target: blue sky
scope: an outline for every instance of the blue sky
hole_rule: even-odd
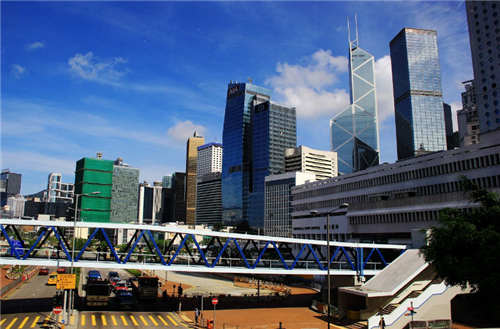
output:
[[[1,1],[1,168],[22,174],[22,194],[34,193],[46,188],[48,173],[62,172],[64,182],[74,182],[75,162],[84,157],[95,157],[98,151],[103,151],[103,158],[113,160],[123,156],[124,162],[141,170],[140,179],[152,182],[176,171],[184,172],[186,140],[196,131],[208,142],[221,141],[227,86],[230,80],[245,82],[250,77],[256,85],[272,89],[272,100],[297,108],[298,144],[329,151],[329,120],[349,104],[347,16],[352,27],[357,13],[360,47],[375,56],[376,62],[381,157],[383,162],[395,162],[396,150],[389,42],[404,27],[437,30],[442,75],[444,99],[455,111],[461,107],[462,82],[473,78],[464,1],[438,2],[377,1],[265,2],[9,2]]]

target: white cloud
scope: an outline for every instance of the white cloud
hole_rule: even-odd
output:
[[[188,138],[192,137],[195,131],[199,136],[205,136],[206,128],[201,125],[197,125],[188,120],[189,121],[179,122],[173,127],[169,128],[166,135],[177,142],[187,143]]]
[[[394,107],[393,90],[392,77],[391,60],[389,55],[387,55],[375,61],[376,88],[377,96],[378,115],[379,127],[381,129],[383,129],[383,123],[386,119],[394,116]]]
[[[297,117],[310,119],[328,115],[333,116],[340,111],[349,105],[349,94],[343,89],[336,89],[330,90],[334,84],[338,82],[339,75],[346,71],[348,67],[348,61],[346,57],[340,56],[336,57],[332,56],[331,51],[325,51],[321,49],[312,55],[304,59],[305,65],[291,65],[287,63],[278,63],[276,69],[279,75],[267,79],[265,83],[269,85],[273,88],[273,93],[279,101],[285,105],[297,107]]]
[[[74,57],[69,59],[68,63],[70,67],[70,71],[75,75],[83,79],[97,81],[105,83],[113,84],[113,82],[119,79],[129,71],[126,69],[119,71],[115,67],[128,61],[120,57],[105,61],[100,60],[97,56],[94,56],[92,52],[88,52],[86,55],[76,54]]]
[[[26,52],[27,51],[33,51],[40,48],[44,48],[45,46],[46,45],[42,42],[36,42],[29,44],[25,45]]]
[[[20,78],[25,72],[26,74],[26,68],[24,68],[18,64],[13,64],[11,74],[14,75],[15,78]]]

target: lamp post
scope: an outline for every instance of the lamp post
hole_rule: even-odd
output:
[[[71,265],[70,272],[72,274],[74,274],[74,254],[75,250],[76,230],[76,226],[78,211],[78,200],[80,196],[83,196],[96,195],[100,194],[100,191],[94,191],[94,192],[82,194],[74,194],[75,198],[74,211],[75,209],[74,218],[73,234],[72,247]],[[73,309],[72,305],[74,302],[74,290],[71,295],[70,306],[70,310],[71,314],[73,313]]]
[[[330,228],[330,214],[331,214],[340,209],[344,209],[349,207],[349,203],[343,203],[343,204],[334,209],[324,213],[320,213],[314,209],[309,212],[313,215],[318,215],[316,214],[325,215],[326,213],[326,230],[327,252],[327,319],[328,329],[330,329],[330,313],[331,295],[330,288],[331,290],[330,275],[330,232],[329,234]]]

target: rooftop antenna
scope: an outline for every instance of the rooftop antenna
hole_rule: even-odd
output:
[[[359,48],[359,42],[358,33],[357,18],[357,14],[355,14],[355,18],[356,32],[356,44]]]
[[[247,77],[247,81],[251,84],[252,84],[253,80],[250,76],[248,79]]]

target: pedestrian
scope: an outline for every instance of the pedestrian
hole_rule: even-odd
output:
[[[385,322],[384,317],[381,317],[379,325],[380,329],[385,329],[386,327],[386,326]]]
[[[195,324],[198,325],[199,312],[198,308],[195,308],[194,314],[195,316]]]

